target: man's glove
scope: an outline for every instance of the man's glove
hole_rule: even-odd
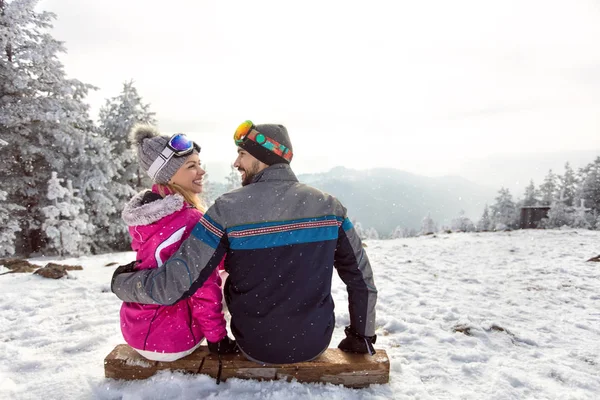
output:
[[[218,342],[213,342],[207,341],[209,350],[211,353],[222,354],[233,354],[239,352],[236,341],[231,339],[227,336],[226,336]]]
[[[338,348],[345,352],[354,353],[367,354],[374,355],[376,352],[373,346],[376,341],[376,335],[372,336],[365,336],[358,333],[350,326],[345,328],[346,337],[339,343]]]
[[[116,277],[120,274],[125,273],[135,272],[136,271],[135,267],[139,261],[135,260],[137,261],[132,261],[131,263],[117,267],[113,273],[113,275],[111,281],[111,289],[114,293],[114,290],[112,290]]]

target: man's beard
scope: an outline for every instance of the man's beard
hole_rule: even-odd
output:
[[[245,177],[242,181],[242,186],[245,186],[251,183],[258,172],[260,166],[258,161],[257,160],[252,162],[250,169],[240,169],[245,173]]]

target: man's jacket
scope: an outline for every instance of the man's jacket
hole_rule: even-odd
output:
[[[226,254],[225,268],[229,275],[225,287],[225,296],[231,315],[231,330],[243,352],[252,358],[267,363],[294,363],[312,359],[328,347],[335,324],[333,300],[331,296],[332,273],[334,265],[347,287],[351,327],[358,333],[367,336],[374,335],[377,291],[374,285],[371,267],[361,242],[346,214],[346,210],[336,198],[299,182],[287,164],[275,164],[260,172],[249,185],[223,195],[209,209],[177,252],[161,268],[114,275],[111,289],[123,301],[157,304],[172,304],[193,294],[212,273]]]

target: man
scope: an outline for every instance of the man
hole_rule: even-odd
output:
[[[243,186],[218,198],[196,226],[192,234],[174,255],[159,268],[134,272],[125,268],[118,269],[113,277],[112,290],[123,301],[153,304],[172,304],[192,294],[209,276],[225,255],[225,268],[229,275],[225,285],[225,297],[231,317],[231,330],[242,353],[251,360],[264,363],[281,364],[309,361],[319,356],[329,345],[335,324],[334,303],[331,294],[331,282],[334,265],[347,288],[351,326],[345,328],[346,338],[337,346],[344,351],[374,354],[376,290],[369,261],[360,240],[346,214],[346,210],[336,198],[299,182],[289,166],[294,152],[285,126],[272,124],[254,125],[247,120],[236,131],[234,139],[238,147],[238,156],[234,165],[242,174]]]

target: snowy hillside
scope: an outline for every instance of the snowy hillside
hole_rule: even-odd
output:
[[[330,385],[245,381],[232,379],[217,386],[210,377],[164,373],[141,382],[121,382],[104,379],[103,358],[122,340],[118,321],[119,300],[110,292],[109,283],[114,267],[104,267],[109,262],[126,262],[132,260],[133,252],[61,260],[65,263],[83,265],[83,271],[71,271],[69,279],[49,280],[30,274],[7,274],[0,277],[0,399],[197,399],[201,398],[340,399],[528,399],[595,399],[600,392],[600,265],[585,260],[600,253],[600,231],[568,230],[563,231],[525,231],[439,235],[388,241],[369,241],[367,251],[372,263],[379,292],[378,310],[377,347],[386,349],[391,361],[390,384],[355,390]],[[343,326],[349,323],[344,287],[336,277],[333,291],[337,307],[337,326],[331,346],[337,345],[343,334]]]

